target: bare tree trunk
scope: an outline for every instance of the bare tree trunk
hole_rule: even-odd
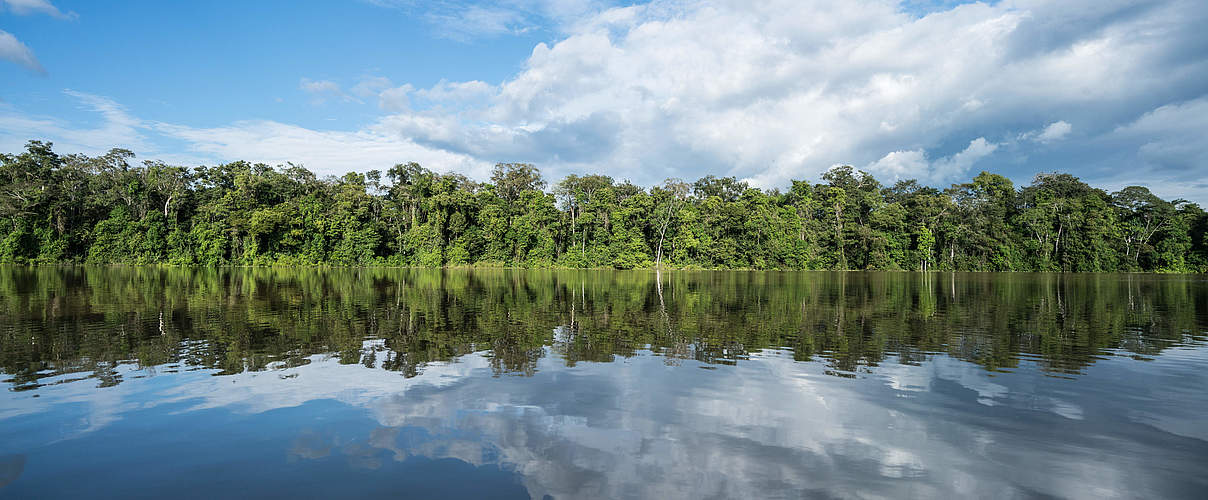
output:
[[[656,253],[656,269],[661,268],[661,261],[663,242],[663,235],[661,232],[657,250]]]

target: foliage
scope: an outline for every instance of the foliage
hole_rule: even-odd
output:
[[[293,163],[278,167],[240,162],[189,169],[157,162],[132,165],[133,153],[119,148],[99,157],[56,154],[49,143],[31,140],[23,154],[0,154],[0,263],[107,263],[197,265],[350,265],[614,268],[679,268],[889,270],[1060,271],[1083,272],[1122,271],[1201,272],[1208,270],[1208,217],[1200,207],[1184,200],[1166,201],[1137,185],[1109,194],[1065,173],[1041,174],[1019,190],[1007,177],[983,172],[969,182],[940,190],[908,179],[886,187],[870,175],[849,166],[832,168],[818,184],[794,180],[788,192],[755,189],[737,178],[708,176],[691,183],[672,178],[650,190],[603,175],[568,176],[550,189],[533,164],[497,164],[488,183],[477,183],[460,175],[433,172],[411,162],[386,170],[322,178]]]

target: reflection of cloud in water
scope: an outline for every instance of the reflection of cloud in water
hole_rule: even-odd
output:
[[[976,401],[982,405],[991,406],[1003,404],[1013,395],[1007,386],[991,381],[986,370],[980,366],[947,357],[936,357],[921,366],[914,366],[902,364],[889,364],[878,367],[877,376],[884,379],[889,387],[899,391],[918,392],[931,391],[935,382],[941,381],[953,382],[977,394]],[[1046,411],[1073,420],[1083,420],[1083,410],[1078,404],[1049,396],[1040,396],[1028,394],[1028,407],[1033,410]]]
[[[133,379],[132,387],[125,387],[125,384],[108,387],[98,390],[95,379],[81,378],[79,374],[64,374],[46,378],[41,382],[49,385],[40,389],[38,393],[26,393],[19,396],[6,398],[0,408],[0,421],[46,412],[65,404],[86,406],[89,410],[71,425],[57,430],[57,435],[51,438],[51,442],[71,439],[101,429],[122,418],[124,414],[149,406],[154,406],[155,402],[147,402],[147,393],[156,389],[155,385],[146,383],[149,379]],[[129,378],[144,372],[133,365],[119,365],[113,371],[115,376]]]
[[[1008,392],[1007,387],[993,382],[988,378],[985,370],[977,365],[946,357],[935,357],[922,366],[916,366],[901,364],[886,364],[878,367],[876,374],[885,379],[891,388],[902,391],[930,391],[935,380],[945,380],[954,382],[977,393],[979,403],[991,406],[995,404],[995,399],[1006,396]]]
[[[790,354],[768,351],[732,366],[709,371],[694,369],[695,361],[669,367],[662,359],[644,354],[612,363],[581,363],[570,369],[551,356],[542,359],[535,377],[495,377],[485,354],[467,355],[452,363],[433,363],[415,378],[316,355],[304,366],[274,371],[214,377],[199,373],[173,375],[172,384],[155,384],[155,378],[135,379],[100,392],[88,386],[89,399],[106,398],[92,424],[138,408],[178,401],[190,409],[221,408],[252,414],[327,398],[365,409],[380,426],[347,443],[320,433],[300,435],[289,447],[288,456],[296,460],[341,455],[357,468],[377,470],[385,460],[405,461],[408,457],[453,458],[475,465],[496,465],[519,474],[532,497],[765,497],[770,492],[809,492],[824,496],[907,497],[1052,495],[1083,498],[1111,491],[1143,491],[1164,481],[1134,465],[1147,458],[1112,451],[1159,446],[1133,430],[1113,443],[1100,438],[1119,429],[1101,427],[1120,423],[1092,419],[1098,414],[1123,413],[1120,408],[1087,406],[1090,401],[1116,401],[1087,375],[1080,386],[1096,390],[1085,396],[1060,390],[1070,382],[1032,373],[991,375],[974,364],[936,356],[918,366],[882,362],[869,378],[842,380],[822,375],[822,365],[792,361]],[[1130,418],[1164,429],[1175,429],[1204,409],[1202,396],[1184,409],[1166,412],[1163,425],[1140,409]],[[44,391],[43,398],[81,398],[65,385]],[[1132,369],[1108,360],[1094,370]],[[1147,371],[1139,371],[1127,384],[1146,384]]]
[[[1150,362],[1138,365],[1129,365],[1130,368],[1147,367],[1154,375],[1143,373],[1125,375],[1135,384],[1128,389],[1119,391],[1118,397],[1126,400],[1129,418],[1137,422],[1146,424],[1170,433],[1203,441],[1208,441],[1208,425],[1204,425],[1205,408],[1203,402],[1208,386],[1205,380],[1204,367],[1208,367],[1208,348],[1179,348],[1166,351],[1163,355]]]
[[[292,460],[297,459],[316,459],[325,457],[330,455],[333,445],[330,439],[312,430],[305,430],[294,441],[288,453],[288,457]]]

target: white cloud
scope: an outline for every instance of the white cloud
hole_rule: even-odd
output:
[[[1054,142],[1063,138],[1071,132],[1072,128],[1071,124],[1064,121],[1059,121],[1051,124],[1044,129],[1036,138],[1037,141],[1044,143]]]
[[[108,98],[65,89],[64,94],[78,102],[81,108],[96,115],[100,122],[93,126],[80,125],[88,120],[67,121],[46,117],[29,116],[13,110],[11,106],[0,106],[0,151],[20,151],[29,139],[44,139],[54,141],[60,153],[100,154],[116,147],[131,149],[141,157],[189,165],[224,162],[241,159],[272,164],[291,162],[305,165],[320,175],[341,175],[348,172],[388,168],[397,163],[416,161],[437,171],[456,171],[479,178],[487,178],[492,164],[467,155],[421,145],[398,135],[396,131],[377,126],[354,132],[317,130],[271,121],[242,121],[220,127],[200,128],[177,124],[142,120],[130,114],[126,108]],[[166,140],[185,143],[184,150],[170,150],[160,146]]]
[[[489,99],[494,96],[498,89],[482,81],[451,82],[443,80],[430,88],[419,90],[415,92],[416,97],[430,103],[457,108],[465,106],[482,106],[488,103]]]
[[[271,121],[244,121],[222,127],[198,128],[166,123],[156,123],[153,127],[156,133],[186,142],[190,151],[218,161],[245,159],[272,164],[282,164],[290,161],[304,165],[322,175],[340,175],[352,171],[383,170],[397,163],[415,161],[439,171],[457,171],[480,177],[489,175],[490,164],[465,155],[422,146],[400,137],[369,130],[353,132],[315,130]]]
[[[917,172],[926,172],[931,168],[923,149],[890,152],[875,162],[868,165],[865,169],[874,175],[891,181],[918,176]]]
[[[45,75],[46,71],[34,55],[31,49],[20,41],[13,35],[0,29],[0,59],[2,59],[25,67],[30,70],[40,74]]]
[[[24,115],[7,108],[0,108],[0,146],[6,151],[18,151],[23,149],[25,141],[32,139],[48,139],[54,141],[59,152],[97,154],[119,147],[145,151],[152,149],[141,131],[146,127],[142,121],[130,115],[124,107],[108,98],[65,89],[64,94],[78,102],[80,108],[100,116],[100,123],[95,126],[83,126],[78,122],[61,120],[47,117],[36,117]]]
[[[0,4],[4,5],[12,12],[18,15],[27,15],[39,13],[62,19],[75,19],[79,17],[75,12],[71,11],[65,13],[59,9],[50,2],[46,0],[0,0]]]
[[[514,10],[477,5],[468,5],[463,8],[447,13],[435,13],[429,14],[429,20],[445,29],[443,34],[451,38],[467,40],[471,37],[522,33],[527,30],[524,24],[525,18],[520,12]]]
[[[410,101],[409,94],[415,90],[410,84],[405,84],[401,86],[383,89],[378,95],[379,99],[379,107],[385,110],[395,112],[402,112],[410,109]]]
[[[422,160],[439,169],[513,161],[535,162],[551,180],[570,173],[599,172],[649,185],[671,176],[736,175],[762,187],[783,186],[791,179],[816,179],[832,164],[867,165],[879,174],[942,183],[958,180],[974,165],[1025,179],[1042,170],[1071,170],[1093,182],[1109,178],[1099,169],[1152,165],[1153,183],[1172,183],[1182,175],[1208,176],[1198,146],[1208,126],[1189,115],[1208,92],[1208,61],[1197,48],[1208,47],[1208,35],[1197,27],[1208,20],[1208,8],[1193,0],[1099,1],[1007,0],[904,12],[895,0],[784,0],[765,2],[714,0],[691,3],[659,0],[647,4],[605,9],[590,1],[562,8],[555,2],[509,2],[498,8],[537,12],[562,34],[554,42],[537,44],[516,75],[501,82],[443,80],[427,88],[376,77],[363,78],[347,91],[332,80],[302,80],[301,87],[322,98],[377,103],[384,114],[351,131],[318,131],[270,121],[244,121],[221,127],[157,126],[190,148],[225,160],[300,161],[326,173],[384,160]],[[1186,128],[1164,127],[1140,117],[1148,112],[1159,118],[1177,115]],[[254,143],[274,143],[273,133],[285,134],[275,144],[298,149],[266,149]],[[465,5],[445,2],[431,12],[457,11]],[[946,157],[935,151],[951,151],[972,138],[964,150]],[[376,2],[413,10],[418,3]]]
[[[1055,142],[1065,138],[1072,130],[1072,125],[1064,121],[1058,121],[1050,124],[1041,130],[1036,130],[1019,135],[1021,140],[1028,140],[1038,142],[1044,144]]]
[[[980,137],[970,142],[965,149],[955,154],[932,162],[927,159],[924,150],[894,151],[867,166],[866,171],[885,180],[894,181],[912,178],[935,184],[959,180],[967,175],[973,164],[991,154],[998,148],[997,144],[991,143]]]
[[[378,122],[417,142],[485,159],[518,158],[538,163],[552,176],[589,169],[652,184],[665,176],[737,175],[765,187],[785,184],[791,178],[815,178],[833,163],[879,164],[901,176],[944,182],[960,175],[1010,137],[1027,135],[1034,143],[1052,144],[1069,137],[1072,121],[1103,121],[1102,116],[1135,117],[1161,88],[1174,91],[1208,75],[1208,63],[1185,54],[1176,72],[1162,71],[1158,64],[1170,65],[1193,30],[1182,29],[1204,14],[1188,2],[1099,3],[1022,1],[961,5],[919,17],[899,11],[896,2],[867,0],[856,2],[791,1],[754,3],[722,0],[689,4],[668,1],[606,10],[565,25],[567,36],[553,44],[537,44],[520,73],[499,85],[475,84],[471,100],[458,91],[476,82],[442,82],[433,88],[403,91],[407,104],[385,108],[399,112]],[[951,159],[929,162],[923,154],[962,137],[982,137]],[[1059,121],[1038,119],[1038,110],[1063,116]],[[1011,153],[1027,157],[1017,143]]]

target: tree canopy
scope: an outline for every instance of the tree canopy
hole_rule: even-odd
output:
[[[817,184],[797,179],[787,191],[757,189],[734,177],[708,176],[690,183],[674,178],[649,189],[603,175],[571,175],[549,187],[533,164],[499,163],[486,184],[459,175],[434,172],[410,162],[386,170],[323,178],[298,165],[272,166],[242,162],[187,168],[150,160],[137,165],[133,152],[117,148],[101,156],[59,155],[47,142],[31,141],[22,153],[0,155],[0,263],[108,263],[198,265],[354,265],[621,268],[840,269],[1106,272],[1110,271],[1208,272],[1208,217],[1198,205],[1184,200],[1163,200],[1141,185],[1109,193],[1064,173],[1042,173],[1020,189],[1004,176],[983,172],[969,182],[938,190],[909,179],[886,186],[869,174],[847,166],[830,169]]]

